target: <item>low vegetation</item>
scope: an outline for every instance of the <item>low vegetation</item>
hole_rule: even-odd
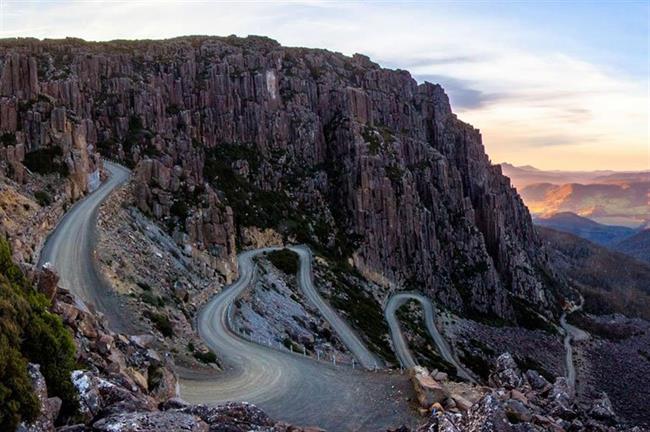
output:
[[[157,329],[161,332],[164,337],[174,337],[174,331],[171,323],[168,317],[162,313],[152,312],[150,311],[145,314],[151,321]]]
[[[277,268],[283,272],[289,275],[294,275],[298,272],[299,264],[299,256],[294,252],[288,249],[282,249],[267,253],[267,257],[272,264]]]
[[[570,234],[543,227],[537,227],[538,232],[552,249],[552,259],[558,263],[559,267],[568,277],[584,297],[585,302],[583,310],[596,315],[619,313],[629,316],[650,319],[650,265],[627,256],[610,250]]]
[[[35,173],[46,175],[47,174],[58,174],[66,178],[69,174],[68,166],[65,162],[61,161],[62,156],[63,156],[61,147],[54,146],[52,147],[45,147],[30,152],[25,155],[24,164],[29,170]]]
[[[217,363],[217,359],[216,354],[211,351],[204,352],[200,352],[198,351],[193,354],[196,359],[203,363],[209,364],[210,363]]]
[[[18,422],[33,420],[39,411],[39,403],[31,388],[31,383],[27,370],[27,362],[39,364],[47,384],[49,395],[59,397],[63,400],[62,415],[67,416],[73,415],[78,409],[77,395],[71,380],[71,371],[76,368],[74,343],[71,335],[63,325],[59,317],[49,312],[49,302],[45,297],[36,292],[19,268],[12,262],[10,248],[4,239],[0,237],[0,430],[14,430]]]
[[[7,132],[0,134],[0,143],[3,146],[16,145],[17,141],[16,140],[15,133]]]
[[[410,300],[395,311],[400,325],[413,338],[409,342],[409,348],[413,354],[417,363],[430,369],[437,369],[447,373],[454,378],[457,373],[456,368],[451,364],[447,362],[440,356],[430,335],[423,320],[423,316],[417,313],[421,308],[420,304],[414,300]]]
[[[36,200],[40,206],[46,206],[52,203],[52,199],[51,195],[48,192],[44,191],[37,191],[33,193]]]
[[[388,340],[389,328],[384,318],[381,305],[368,293],[360,286],[361,279],[351,274],[351,270],[346,269],[342,266],[338,266],[332,270],[328,270],[325,276],[333,286],[333,292],[328,301],[338,310],[344,312],[350,322],[365,339],[371,351],[378,353],[388,362],[396,363],[397,361]]]

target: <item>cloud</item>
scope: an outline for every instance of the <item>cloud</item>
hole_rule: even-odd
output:
[[[487,60],[483,57],[475,56],[451,55],[442,55],[438,56],[405,58],[399,60],[397,64],[394,59],[384,59],[380,58],[376,60],[385,66],[392,68],[405,68],[424,67],[451,64],[469,64]]]
[[[546,135],[532,136],[526,139],[524,143],[526,146],[537,147],[546,147],[569,146],[575,146],[577,143],[575,136],[568,135]],[[583,137],[581,140],[580,145],[587,145],[595,143],[599,141],[599,137]]]
[[[413,76],[420,82],[424,81],[439,84],[443,87],[450,98],[452,107],[456,109],[476,109],[484,106],[488,103],[507,97],[505,94],[500,94],[496,93],[488,94],[482,91],[472,87],[470,82],[443,75],[425,74]]]

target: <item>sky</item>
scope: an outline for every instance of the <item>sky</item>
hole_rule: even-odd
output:
[[[266,35],[285,45],[324,48],[350,55],[359,51],[383,66],[408,70],[416,80],[440,83],[448,92],[453,108],[460,118],[481,130],[485,147],[493,162],[508,162],[518,165],[530,164],[542,169],[586,170],[599,169],[630,170],[650,169],[650,0],[640,1],[401,1],[295,1],[291,2],[153,1],[60,1],[0,0],[0,37],[60,38],[69,36],[92,40],[169,38],[184,35]]]

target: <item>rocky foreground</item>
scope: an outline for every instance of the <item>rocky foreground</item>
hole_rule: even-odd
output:
[[[472,402],[448,392],[443,383],[435,381],[431,376],[421,372],[414,374],[420,402],[426,404],[433,402],[430,409],[433,413],[428,423],[417,432],[439,431],[444,432],[479,431],[509,432],[522,431],[614,431],[627,430],[624,426],[617,425],[617,418],[607,394],[602,393],[585,404],[577,404],[565,378],[559,376],[552,384],[535,370],[521,371],[509,353],[503,353],[497,360],[496,365],[489,377],[489,387],[482,387],[483,395],[478,401]],[[642,430],[636,427],[629,430]]]
[[[72,372],[72,380],[78,395],[79,413],[64,425],[57,423],[61,402],[60,398],[48,397],[47,387],[38,365],[30,364],[29,372],[35,392],[41,403],[41,414],[33,424],[20,424],[18,431],[80,432],[85,431],[127,432],[158,431],[274,431],[313,431],[319,428],[303,428],[274,421],[258,408],[247,403],[234,403],[213,407],[185,403],[177,396],[177,384],[173,361],[169,353],[162,354],[151,348],[154,338],[148,335],[130,336],[112,333],[98,314],[80,303],[68,292],[57,287],[58,277],[46,266],[38,274],[38,289],[54,300],[52,310],[61,316],[66,326],[73,332],[80,369]],[[472,431],[608,431],[626,430],[617,425],[617,417],[606,394],[602,393],[588,402],[575,400],[564,378],[557,378],[552,384],[534,370],[521,371],[509,353],[500,355],[489,378],[489,387],[450,382],[446,374],[416,367],[411,373],[421,414],[431,417],[418,431],[445,431],[449,432]],[[410,429],[399,428],[404,432]]]

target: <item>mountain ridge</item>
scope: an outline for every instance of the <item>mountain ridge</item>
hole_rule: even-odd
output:
[[[3,130],[17,131],[17,144],[8,146],[6,161],[20,171],[22,154],[57,146],[57,131],[69,128],[81,147],[95,149],[135,167],[135,202],[140,209],[161,222],[185,248],[211,251],[214,268],[228,280],[236,275],[235,250],[242,229],[256,224],[300,241],[309,241],[352,263],[368,278],[389,286],[419,286],[451,308],[513,318],[513,297],[524,299],[545,314],[557,313],[557,286],[541,252],[528,212],[499,167],[490,164],[477,130],[455,118],[442,87],[428,83],[418,85],[407,72],[382,69],[363,55],[348,57],[322,50],[283,47],[267,38],[188,37],[164,41],[90,43],[78,41],[2,41],[5,51],[2,61]],[[56,126],[46,142],[24,132],[43,122]],[[34,99],[32,105],[17,102]]]

